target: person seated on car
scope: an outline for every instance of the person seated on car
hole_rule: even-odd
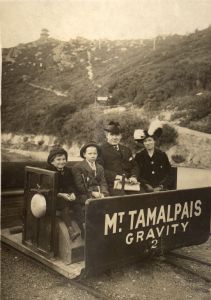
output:
[[[136,173],[138,179],[146,192],[154,192],[166,190],[168,189],[172,182],[171,170],[171,166],[168,158],[165,152],[160,150],[155,146],[158,139],[162,133],[162,129],[161,124],[157,121],[153,121],[148,130],[139,129],[135,130],[134,134],[134,138],[136,142],[143,143],[144,149],[139,152],[135,155],[135,160],[137,168]]]
[[[122,131],[119,123],[114,121],[110,121],[108,125],[106,125],[104,129],[106,138],[106,142],[103,143],[100,147],[100,152],[98,162],[104,167],[106,180],[108,184],[110,195],[124,195],[126,194],[124,190],[119,190],[115,189],[115,182],[118,181],[122,182],[124,177],[132,184],[137,183],[137,179],[134,172],[134,160],[132,155],[132,151],[126,146],[120,143],[122,136]]]
[[[77,208],[78,220],[79,218],[84,225],[85,220],[84,207],[86,200],[92,198],[103,198],[109,195],[108,189],[104,174],[104,170],[102,166],[97,163],[96,160],[98,156],[99,150],[99,146],[95,142],[91,141],[82,146],[80,150],[80,155],[84,160],[76,164],[73,168],[73,173],[75,184],[77,191],[77,198],[76,202],[77,204]]]
[[[76,191],[72,174],[70,168],[66,167],[68,156],[67,152],[59,146],[54,146],[50,152],[47,159],[47,169],[53,171],[57,172],[58,176],[58,191],[56,207],[57,210],[61,211],[61,217],[67,227],[71,241],[75,240],[80,234],[80,231],[76,232],[73,228],[70,215],[70,210],[71,202],[76,200],[76,194],[75,196]]]

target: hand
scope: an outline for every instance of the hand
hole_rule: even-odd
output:
[[[154,188],[154,192],[161,191],[162,189],[162,187],[160,186],[158,186]]]
[[[73,193],[69,194],[70,201],[71,200],[76,200],[76,197],[74,193]]]
[[[123,177],[124,176],[118,175],[116,175],[115,180],[119,180],[122,181]]]
[[[152,186],[148,184],[145,184],[146,190],[148,192],[153,192],[154,190]]]
[[[101,193],[93,191],[91,192],[93,193],[91,193],[94,198],[101,198]]]
[[[129,178],[129,182],[132,184],[136,184],[137,182],[137,181],[136,177],[133,176]]]
[[[76,199],[75,194],[74,193],[70,194],[66,193],[58,193],[58,195],[57,196],[62,198],[68,201],[71,201]]]

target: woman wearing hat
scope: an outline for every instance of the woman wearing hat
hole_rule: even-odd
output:
[[[137,177],[146,192],[160,191],[168,189],[172,181],[171,172],[171,166],[168,159],[166,153],[156,148],[155,146],[157,139],[162,135],[162,129],[160,125],[155,120],[150,126],[148,130],[144,130],[140,129],[134,131],[134,139],[138,142],[143,143],[144,149],[136,154],[135,159],[137,166]]]
[[[106,142],[101,145],[100,149],[100,153],[98,161],[104,167],[106,180],[108,184],[110,195],[121,195],[125,194],[124,190],[114,190],[114,184],[115,180],[119,180],[121,182],[125,176],[131,183],[136,183],[137,181],[135,176],[135,172],[133,171],[134,167],[134,162],[131,150],[127,147],[121,144],[120,143],[122,137],[121,132],[120,123],[112,121],[104,128],[106,137]]]

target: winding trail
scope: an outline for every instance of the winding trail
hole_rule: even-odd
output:
[[[65,92],[60,91],[55,89],[44,87],[37,85],[38,84],[29,83],[30,86],[43,90],[51,92],[58,96],[67,97],[67,93]]]

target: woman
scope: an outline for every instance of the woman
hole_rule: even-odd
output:
[[[138,181],[139,181],[146,192],[155,192],[169,189],[172,182],[171,170],[171,166],[168,159],[166,153],[160,150],[155,147],[157,139],[161,136],[162,132],[162,128],[158,124],[154,122],[150,126],[148,130],[144,130],[140,129],[134,131],[134,139],[138,142],[143,143],[144,149],[137,153],[135,157],[135,161],[137,165],[137,169],[136,173]]]

